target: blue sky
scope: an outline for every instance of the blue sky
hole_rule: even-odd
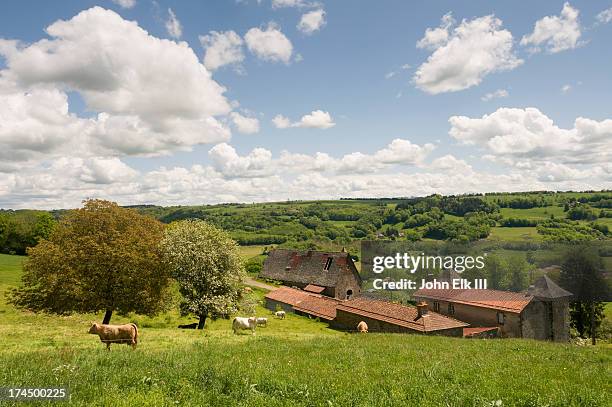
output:
[[[440,1],[436,2],[267,0],[181,1],[118,0],[114,1],[6,1],[0,8],[0,99],[7,99],[0,136],[0,207],[72,207],[91,195],[125,203],[177,204],[375,196],[402,196],[506,190],[611,188],[612,90],[612,1],[537,2],[519,8],[514,1]],[[234,40],[234,61],[224,49],[223,63],[213,66],[205,60],[214,45],[212,30]],[[321,16],[309,30],[299,23],[309,12]],[[241,132],[234,115],[249,119],[251,128]],[[44,32],[59,19],[66,22],[61,31]],[[215,130],[197,128],[208,117],[215,121]],[[425,45],[428,30],[445,38]],[[271,119],[281,114],[290,123],[279,128]],[[171,10],[181,33],[168,28]],[[139,26],[138,32],[127,29],[130,20]],[[35,114],[45,109],[53,112],[53,117]],[[419,83],[419,71],[431,81]],[[125,37],[107,41],[113,35]]]

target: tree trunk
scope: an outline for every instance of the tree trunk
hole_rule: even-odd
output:
[[[596,321],[595,314],[595,302],[591,302],[591,321],[590,332],[592,340],[592,345],[596,345],[596,336],[595,319]]]
[[[204,315],[201,315],[199,321],[197,329],[202,330],[200,329],[204,329],[206,318],[208,316]]]
[[[113,311],[107,309],[105,313],[104,318],[102,324],[109,324],[112,316]]]

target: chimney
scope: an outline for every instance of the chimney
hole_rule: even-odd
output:
[[[417,306],[418,317],[423,317],[421,316],[427,315],[428,311],[428,307],[426,302],[422,301],[418,303],[417,302],[416,308]]]

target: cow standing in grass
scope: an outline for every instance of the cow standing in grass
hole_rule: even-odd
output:
[[[111,351],[109,346],[113,343],[132,345],[132,349],[135,349],[138,341],[138,328],[134,323],[119,325],[107,325],[94,323],[87,333],[98,335],[102,343],[107,344],[107,350]]]
[[[232,324],[232,328],[235,335],[241,330],[245,330],[250,329],[255,336],[255,331],[257,324],[257,317],[235,317]]]
[[[365,321],[360,321],[358,325],[357,326],[357,331],[360,333],[367,333],[368,331],[368,326]]]

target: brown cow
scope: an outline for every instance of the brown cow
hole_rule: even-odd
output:
[[[107,345],[107,350],[110,350],[110,345],[114,342],[119,344],[124,343],[132,346],[132,349],[135,349],[138,341],[138,328],[134,323],[119,325],[106,325],[94,323],[88,332],[91,334],[97,334],[102,342]]]
[[[368,326],[364,321],[360,321],[358,325],[357,326],[357,331],[360,333],[367,333],[368,331]]]

